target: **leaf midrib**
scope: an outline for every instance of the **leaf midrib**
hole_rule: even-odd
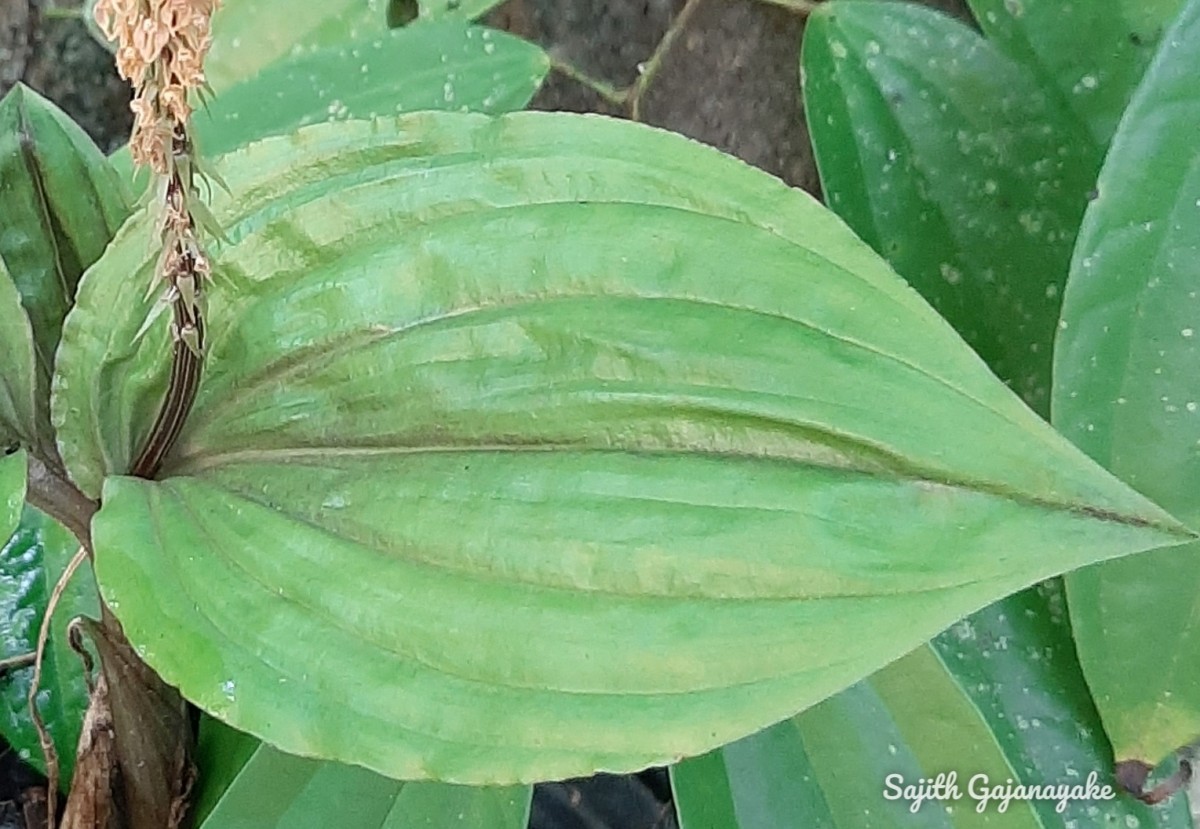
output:
[[[1130,527],[1157,530],[1179,539],[1161,546],[1172,546],[1193,540],[1199,535],[1174,520],[1159,521],[1093,506],[1043,498],[992,482],[932,474],[896,456],[897,466],[885,474],[865,466],[841,465],[739,452],[699,452],[687,447],[670,449],[608,448],[576,443],[475,443],[459,446],[445,444],[421,446],[355,447],[282,447],[270,449],[245,449],[178,460],[170,465],[165,476],[205,478],[204,472],[230,466],[264,464],[274,465],[299,464],[322,466],[325,459],[395,457],[437,454],[555,453],[562,452],[659,457],[667,456],[717,458],[764,463],[798,465],[826,471],[838,471],[889,480],[899,485],[929,488],[939,487],[969,494],[990,496],[1023,506],[1070,514]]]

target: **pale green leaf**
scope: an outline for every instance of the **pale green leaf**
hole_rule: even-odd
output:
[[[134,222],[85,281],[59,357],[66,392],[55,397],[63,453],[75,480],[105,503],[94,523],[100,584],[149,664],[203,708],[291,752],[354,762],[396,777],[500,784],[642,766],[708,750],[811,705],[925,641],[949,623],[1001,596],[1063,570],[1183,538],[1174,521],[1095,466],[1020,403],[915,293],[812,199],[730,158],[674,135],[611,119],[527,113],[498,118],[432,113],[397,120],[319,126],[227,156],[221,171],[241,200],[218,197],[213,208],[232,242],[216,258],[229,283],[210,296],[210,355],[195,410],[158,484],[118,477],[150,427],[166,375],[169,336],[161,323],[130,345],[151,307],[143,298],[150,221]]]
[[[1066,294],[1055,364],[1054,422],[1088,454],[1193,526],[1200,524],[1200,392],[1195,381],[1200,349],[1200,167],[1191,136],[1200,118],[1200,2],[1192,1],[1163,39],[1163,45],[1121,123],[1098,183],[1098,196],[1086,214]],[[1087,569],[1068,578],[1070,604],[1082,663],[1119,758],[1153,763],[1200,733],[1200,702],[1194,692],[1200,681],[1200,547],[1161,550],[1134,562]]]

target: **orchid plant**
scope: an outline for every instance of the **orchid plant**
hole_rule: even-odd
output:
[[[1196,537],[1185,506],[1164,508],[1105,469],[1085,423],[1108,427],[1043,373],[1020,374],[1017,353],[1051,347],[1058,326],[1087,319],[1086,282],[1106,219],[1102,198],[1082,213],[1099,168],[1099,116],[1021,138],[1055,161],[1008,168],[1010,132],[980,130],[955,139],[987,157],[964,205],[1013,199],[986,228],[962,215],[964,251],[910,257],[888,193],[924,191],[897,147],[875,143],[897,127],[879,114],[916,96],[873,33],[968,49],[970,76],[946,98],[1018,87],[1037,73],[987,45],[930,13],[881,2],[807,4],[806,93],[831,209],[728,156],[661,129],[595,116],[519,112],[551,66],[544,51],[468,21],[484,9],[424,3],[412,25],[386,33],[384,8],[287,6],[312,38],[239,78],[219,33],[261,13],[248,2],[206,0],[95,0],[94,16],[133,92],[134,130],[126,153],[108,160],[51,104],[19,88],[0,107],[22,137],[0,169],[38,210],[12,214],[17,233],[0,233],[0,446],[0,533],[54,577],[38,632],[27,690],[53,801],[63,784],[66,828],[220,826],[257,797],[263,768],[326,793],[359,791],[368,827],[468,814],[477,826],[522,828],[533,782],[670,763],[684,825],[745,828],[787,806],[752,793],[757,780],[810,781],[808,753],[853,766],[823,738],[874,713],[893,723],[935,698],[948,711],[982,710],[950,663],[991,614],[1041,617],[1062,592],[1050,578],[1138,553],[1184,563]],[[1037,240],[1012,247],[1013,261],[1061,265],[1031,312],[1021,269],[1007,269],[992,308],[1030,312],[1000,334],[960,310],[960,284],[990,284],[974,258],[1010,220]],[[1182,9],[1130,112],[1143,112],[1198,51],[1200,0]],[[861,773],[826,778],[826,814],[820,825],[845,826]],[[1052,115],[1055,99],[1027,97],[998,106],[1005,131]],[[845,153],[853,139],[904,174],[884,187]],[[1126,747],[1142,782],[1173,736]],[[1078,374],[1081,344],[1066,337],[1053,359]],[[1126,166],[1132,119],[1118,130],[1109,164]],[[1071,607],[1086,608],[1087,575],[1069,577]],[[66,648],[80,652],[87,677],[72,690]],[[300,794],[264,824],[296,825]],[[1054,394],[1070,438],[1043,418]],[[47,539],[79,550],[53,565]],[[1050,197],[1078,191],[1079,201],[1056,213]],[[87,708],[81,722],[39,713]],[[1079,221],[1083,258],[1068,263]],[[1111,814],[1147,815],[1131,800]],[[1073,662],[1066,680],[1088,694]]]

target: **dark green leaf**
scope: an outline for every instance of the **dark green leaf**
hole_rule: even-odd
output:
[[[26,509],[18,531],[0,551],[0,660],[34,651],[43,617],[54,586],[78,548],[78,541],[58,523],[30,507]],[[66,626],[75,615],[98,615],[97,591],[89,567],[78,570],[62,597],[55,613],[43,665],[38,705],[56,745],[63,772],[62,783],[64,790],[70,782],[80,730],[88,699],[82,663],[67,643]],[[44,771],[44,759],[26,702],[33,669],[22,669],[0,677],[0,732],[25,761]]]
[[[25,500],[27,457],[24,449],[9,453],[5,447],[0,447],[0,540],[9,538],[17,527]]]
[[[1200,117],[1200,2],[1192,1],[1170,31],[1120,125],[1098,184],[1099,196],[1087,213],[1068,285],[1056,355],[1054,421],[1067,437],[1136,488],[1156,498],[1193,526],[1200,524],[1200,392],[1195,381],[1200,350],[1200,172],[1192,136]],[[1200,583],[1199,547],[1158,551],[1129,566],[1106,566],[1084,570],[1068,579],[1070,606],[1082,663],[1119,758],[1155,763],[1170,751],[1200,734],[1200,658],[1200,621],[1195,610]]]
[[[1089,0],[1085,2],[1064,2],[1060,0],[967,0],[986,37],[1038,75],[1042,89],[1057,97],[1063,108],[1072,113],[1079,122],[1086,125],[1096,147],[1106,148],[1118,122],[1164,31],[1181,6],[1180,0]]]
[[[53,438],[49,423],[49,380],[63,320],[72,303],[76,285],[83,271],[97,259],[128,214],[118,177],[86,134],[54,105],[19,83],[0,103],[0,192],[4,199],[3,231],[0,235],[0,280],[12,279],[32,327],[36,364],[37,400],[32,424],[21,424],[23,441],[40,446],[43,455],[52,454]],[[19,321],[7,321],[5,311],[0,311],[0,328],[23,327]],[[6,343],[0,357],[8,373],[10,344]],[[23,356],[14,352],[16,361],[23,363]]]
[[[21,303],[21,296],[2,258],[0,258],[0,453],[6,452],[14,443],[34,444],[37,433],[37,366],[33,336],[28,317]]]
[[[197,118],[201,150],[216,156],[263,137],[288,133],[302,126],[324,121],[374,117],[421,110],[467,110],[498,114],[524,108],[548,72],[548,59],[539,47],[505,33],[449,22],[390,32],[380,38],[337,45],[277,62],[256,77],[233,87],[216,98],[210,109],[211,118]]]
[[[256,140],[293,131],[302,126],[332,120],[360,119],[421,110],[462,110],[497,114],[523,109],[548,72],[548,58],[539,47],[504,33],[453,22],[429,24],[416,30],[402,29],[371,38],[310,51],[278,61],[258,75],[237,84],[219,96],[194,120],[200,151],[207,156],[219,155]],[[127,147],[113,156],[113,162],[127,178],[132,174]]]
[[[392,780],[361,768],[288,755],[212,720],[204,721],[199,749],[201,780],[199,829],[359,829],[440,829],[453,826],[465,829],[527,829],[531,787],[484,788]]]
[[[1184,798],[1154,810],[1123,794],[1109,799],[1068,799],[1060,813],[1054,801],[1013,801],[1002,814],[994,801],[977,811],[980,800],[970,789],[972,777],[987,774],[987,787],[1006,784],[1077,786],[1094,773],[1096,786],[1118,790],[1111,776],[1112,756],[1074,655],[1061,589],[1056,581],[1026,592],[966,619],[921,648],[866,680],[791,720],[674,769],[674,784],[684,829],[860,829],[864,827],[957,827],[995,825],[1064,829],[1076,827],[1192,827]],[[960,799],[926,802],[914,816],[911,801],[885,798],[887,776],[900,774],[899,787],[955,771]]]
[[[86,278],[58,360],[69,389],[60,444],[75,480],[105,502],[93,526],[105,595],[150,664],[206,710],[291,752],[359,763],[393,776],[494,784],[641,766],[707,750],[807,707],[916,646],[965,613],[1059,571],[1181,538],[1179,525],[1086,460],[998,382],[926,304],[824,208],[767,176],[684,138],[615,120],[529,113],[498,118],[433,113],[387,122],[322,125],[227,156],[222,171],[241,200],[218,197],[213,209],[232,241],[216,259],[228,282],[209,297],[210,358],[195,409],[159,484],[118,478],[152,421],[166,376],[169,334],[161,323],[131,346],[149,311],[150,220],[135,221]]]
[[[867,1],[822,4],[809,20],[803,50],[805,101],[827,202],[945,316],[993,370],[1040,413],[1048,411],[1052,343],[1072,244],[1101,157],[1088,136],[1029,69],[1005,56],[964,25],[920,5]]]
[[[250,760],[262,745],[260,741],[249,735],[229,727],[206,715],[201,714],[195,756],[199,776],[196,797],[193,807],[194,825],[202,826],[212,811],[223,799]]]

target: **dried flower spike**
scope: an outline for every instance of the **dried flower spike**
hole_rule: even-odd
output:
[[[117,71],[135,87],[131,108],[135,117],[130,143],[131,156],[136,165],[148,167],[159,177],[162,213],[160,227],[163,250],[157,274],[167,285],[166,295],[174,307],[173,337],[199,357],[203,343],[202,306],[205,282],[211,268],[199,239],[193,203],[200,198],[196,185],[194,149],[190,131],[190,95],[204,86],[203,60],[211,44],[211,18],[220,0],[98,0],[94,10],[96,22],[105,35],[117,43]]]

